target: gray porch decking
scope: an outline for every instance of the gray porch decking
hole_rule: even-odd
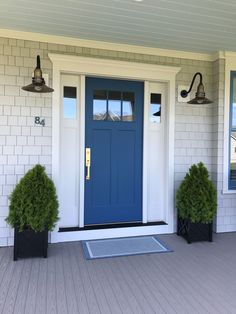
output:
[[[214,235],[214,243],[204,242],[189,245],[181,238],[174,235],[165,235],[159,236],[175,251],[171,253],[144,255],[96,260],[84,260],[80,242],[58,244],[49,246],[49,259],[40,258],[20,260],[16,262],[12,261],[12,248],[0,248],[0,313],[51,313],[93,313],[183,313],[236,313],[236,233]]]

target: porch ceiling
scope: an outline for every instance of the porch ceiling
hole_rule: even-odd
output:
[[[131,0],[32,0],[1,0],[0,5],[0,28],[34,32],[86,39],[143,46],[208,53],[224,50],[236,51],[236,22],[236,5],[235,0],[180,0],[145,0],[138,2]]]

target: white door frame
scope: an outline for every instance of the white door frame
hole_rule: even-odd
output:
[[[85,76],[94,76],[120,79],[139,80],[144,81],[144,107],[143,162],[143,223],[147,222],[146,194],[147,186],[147,153],[145,149],[148,141],[147,130],[147,125],[149,117],[149,82],[157,82],[166,83],[168,91],[167,98],[167,125],[166,130],[167,134],[166,157],[167,158],[166,181],[166,219],[167,225],[161,226],[152,226],[109,229],[79,231],[67,232],[58,232],[58,225],[51,234],[51,243],[96,238],[102,238],[159,233],[174,233],[174,133],[175,111],[175,76],[180,71],[180,67],[165,66],[122,61],[55,54],[49,54],[49,57],[53,64],[53,84],[54,92],[52,98],[52,175],[56,188],[60,180],[60,103],[61,99],[60,82],[60,77],[62,73],[73,74],[80,75],[80,113],[81,117],[80,122],[80,177],[80,205],[79,226],[83,228],[84,214],[84,161],[85,127]]]

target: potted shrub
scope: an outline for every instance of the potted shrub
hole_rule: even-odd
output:
[[[212,241],[212,224],[217,208],[217,196],[216,189],[213,183],[209,178],[209,174],[207,169],[202,162],[196,165],[192,165],[177,191],[176,198],[176,205],[178,213],[178,221],[177,234],[183,236],[189,244],[194,241]]]
[[[16,186],[10,197],[9,215],[5,220],[15,229],[14,234],[14,261],[19,257],[27,257],[40,256],[47,257],[48,237],[48,231],[53,229],[58,219],[58,203],[55,186],[51,179],[46,175],[44,166],[36,165],[35,167],[28,171]]]

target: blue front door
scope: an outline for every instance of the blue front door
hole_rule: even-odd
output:
[[[142,163],[143,109],[144,87],[142,82],[95,78],[88,77],[86,80],[86,139],[85,137],[86,148],[90,148],[90,170],[88,164],[85,168],[85,225],[94,224],[103,224],[125,222],[136,222],[142,220]]]

